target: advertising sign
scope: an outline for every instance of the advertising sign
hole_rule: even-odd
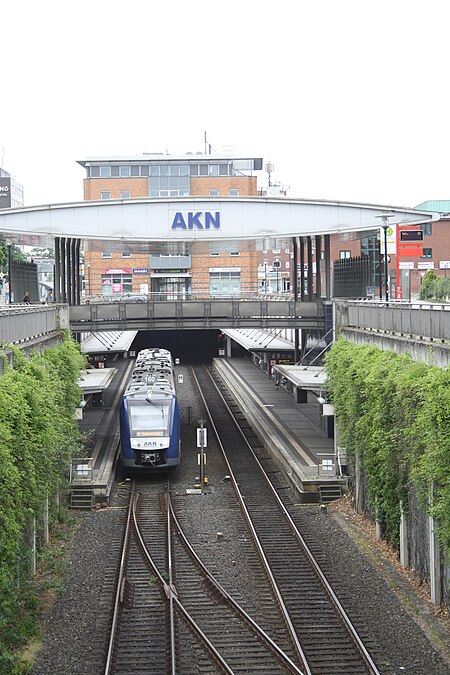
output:
[[[0,209],[5,208],[11,208],[11,177],[0,177]]]

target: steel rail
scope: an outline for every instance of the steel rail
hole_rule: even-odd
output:
[[[252,521],[251,517],[239,488],[239,486],[227,457],[226,453],[211,415],[209,406],[204,396],[194,370],[192,370],[193,377],[197,384],[198,389],[218,442],[223,454],[235,492],[251,533],[267,575],[278,603],[290,635],[296,652],[304,668],[305,675],[312,675],[308,662],[293,624],[288,610],[262,546]]]
[[[104,674],[107,675],[111,672],[112,661],[114,650],[115,640],[121,604],[122,603],[125,578],[125,562],[128,549],[131,515],[133,507],[133,503],[136,498],[135,485],[133,481],[127,512],[127,516],[118,575],[118,579],[115,597],[114,607],[108,649]]]
[[[276,655],[297,675],[304,675],[304,671],[300,670],[296,664],[289,657],[272,639],[264,630],[239,604],[224,588],[199,557],[187,538],[175,512],[170,493],[168,489],[168,506],[179,535],[191,555],[203,573],[222,596],[235,610],[256,632]]]
[[[301,534],[265,471],[262,465],[235,418],[231,410],[208,369],[208,374],[211,380],[230,414],[235,425],[257,463],[259,468],[267,483],[272,494],[276,500],[295,536],[300,544],[329,597],[342,619],[346,628],[356,644],[366,664],[373,675],[380,675],[380,672],[370,655],[343,606],[339,600],[327,578]],[[211,422],[215,430],[214,424],[210,416]]]
[[[138,521],[136,511],[136,499],[133,505],[133,520],[135,532],[144,555],[163,587],[166,596],[172,609],[176,607],[185,619],[188,624],[206,646],[223,670],[230,675],[234,675],[234,671],[230,667],[216,648],[190,614],[184,607],[178,597],[176,589],[173,585],[170,577],[168,583],[166,582],[149,552],[141,532]],[[173,650],[175,642],[171,635],[171,643]],[[173,668],[175,663],[172,655],[171,663]],[[175,626],[171,615],[171,627]],[[172,675],[176,675],[176,671],[172,670]],[[169,566],[171,569],[171,564],[169,561]],[[168,535],[170,538],[170,531]]]

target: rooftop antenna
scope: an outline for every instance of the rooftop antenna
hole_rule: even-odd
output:
[[[204,154],[207,155],[207,154],[211,155],[211,151],[212,149],[210,144],[208,144],[207,139],[207,133],[205,130],[204,135],[204,139],[205,149]],[[209,150],[209,152],[206,151]]]
[[[274,166],[272,162],[269,162],[265,164],[265,169],[268,174],[268,186],[271,187],[271,173],[273,172],[274,168]]]

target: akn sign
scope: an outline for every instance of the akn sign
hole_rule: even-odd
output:
[[[215,213],[199,211],[195,212],[190,211],[184,214],[181,212],[176,212],[171,226],[172,230],[180,229],[185,230],[194,230],[192,229],[201,230],[220,229],[220,212],[216,211]]]

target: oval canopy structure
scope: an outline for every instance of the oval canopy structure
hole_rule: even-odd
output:
[[[68,237],[83,240],[110,240],[136,242],[160,241],[165,242],[230,240],[323,235],[375,229],[381,226],[381,215],[388,215],[390,224],[413,225],[439,220],[438,213],[407,208],[331,201],[252,197],[248,198],[181,198],[161,199],[154,198],[76,202],[0,210],[0,232],[14,240],[25,244],[48,243],[55,237]]]

